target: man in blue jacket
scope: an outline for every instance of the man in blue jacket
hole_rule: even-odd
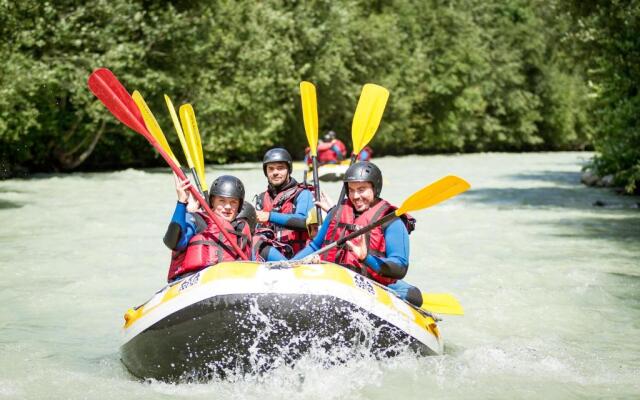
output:
[[[306,185],[298,183],[291,175],[292,169],[292,157],[285,148],[273,148],[266,152],[263,158],[263,170],[268,182],[267,190],[256,196],[256,210],[257,224],[253,250],[256,255],[267,261],[276,261],[288,259],[305,246],[309,238],[306,226],[308,210],[313,207],[313,197]]]
[[[320,259],[340,264],[370,278],[394,291],[399,297],[419,307],[422,303],[422,296],[419,289],[401,280],[407,274],[409,262],[409,232],[413,230],[415,223],[413,218],[405,215],[400,218],[377,227],[356,239],[346,242],[346,246],[334,248],[322,254]],[[317,250],[344,237],[353,232],[376,221],[396,208],[380,197],[382,186],[382,173],[376,165],[370,162],[357,162],[347,170],[343,179],[348,195],[344,201],[330,210],[318,233],[308,245],[293,258],[302,259]]]

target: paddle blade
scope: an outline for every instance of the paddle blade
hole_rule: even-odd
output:
[[[405,200],[402,204],[394,213],[399,216],[408,212],[415,211],[430,207],[466,191],[470,188],[470,184],[463,179],[456,176],[451,175],[443,178],[421,189]]]
[[[88,81],[88,86],[94,94],[107,108],[116,118],[133,130],[141,134],[147,138],[151,137],[144,123],[143,119],[139,110],[131,96],[111,71],[105,68],[99,68],[90,75]]]
[[[166,104],[179,140],[187,161],[189,168],[194,168],[193,159],[189,150],[185,136],[181,127],[179,120],[172,102],[169,97],[165,94],[164,96]]]
[[[133,92],[132,97],[134,101],[141,113],[145,124],[147,128],[153,136],[158,142],[166,153],[169,155],[176,165],[180,166],[180,164],[173,153],[158,123],[144,99],[138,90]]]
[[[316,88],[312,83],[305,81],[300,83],[301,102],[303,115],[304,125],[306,134],[310,148],[310,152],[311,156],[317,156],[318,134],[318,122],[317,105]]]
[[[363,88],[357,105],[352,124],[352,132],[353,154],[357,155],[370,142],[377,130],[381,120],[389,95],[388,90],[381,86],[373,84],[365,84]]]
[[[464,311],[463,308],[457,299],[453,295],[446,293],[440,293],[436,294],[432,293],[422,293],[423,303],[421,307],[422,308],[428,311],[440,314],[459,315],[464,315]]]
[[[202,157],[202,152],[198,128],[194,110],[191,104],[183,104],[179,110],[180,118],[183,130],[184,131],[188,147],[191,154],[195,169],[202,184],[206,184],[204,169],[204,161]]]

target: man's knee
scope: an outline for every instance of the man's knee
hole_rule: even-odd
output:
[[[421,292],[418,288],[411,286],[407,291],[406,297],[406,301],[416,306],[417,307],[421,307],[423,300]]]

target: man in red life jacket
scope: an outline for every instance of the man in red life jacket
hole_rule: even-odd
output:
[[[347,150],[345,144],[340,140],[336,138],[336,134],[334,131],[330,131],[323,137],[323,141],[318,144],[317,152],[318,162],[321,164],[339,163],[340,161],[344,160],[347,154]]]
[[[214,180],[209,192],[209,199],[210,207],[219,218],[224,226],[220,227],[205,212],[187,212],[187,203],[189,196],[187,190],[190,184],[188,180],[181,182],[176,179],[176,189],[178,200],[172,219],[164,238],[164,242],[172,251],[172,258],[168,274],[168,282],[175,281],[209,266],[225,261],[233,261],[241,259],[222,233],[221,228],[235,236],[240,249],[248,256],[251,252],[251,237],[250,224],[251,214],[249,209],[245,218],[240,219],[239,211],[243,210],[245,191],[243,183],[237,178],[229,175],[223,175]]]
[[[257,221],[256,236],[254,240],[254,253],[267,261],[276,261],[288,259],[304,247],[308,239],[306,221],[308,210],[313,207],[313,196],[304,184],[300,184],[291,176],[292,166],[292,157],[285,148],[273,148],[266,152],[263,158],[263,170],[268,182],[267,190],[257,195],[255,200]]]
[[[409,232],[413,230],[415,223],[414,219],[406,215],[387,224],[380,226],[352,241],[348,241],[344,247],[338,247],[322,254],[320,259],[340,264],[372,279],[394,291],[399,297],[419,307],[422,303],[422,296],[419,289],[401,280],[407,273],[409,262]],[[348,195],[344,201],[331,209],[317,234],[303,250],[292,259],[301,259],[315,251],[379,219],[388,213],[393,212],[396,208],[380,197],[383,179],[380,169],[372,162],[357,162],[347,170],[343,179]]]

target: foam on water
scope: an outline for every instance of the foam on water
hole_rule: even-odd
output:
[[[460,156],[390,157],[377,160],[385,176],[384,196],[396,205],[417,189],[451,172],[469,180],[473,190],[444,204],[416,213],[418,228],[411,236],[411,265],[407,280],[426,291],[454,293],[466,308],[465,317],[445,317],[439,326],[446,344],[444,357],[419,357],[409,351],[388,359],[371,358],[366,347],[347,346],[328,353],[320,343],[293,366],[282,361],[276,369],[257,375],[233,375],[203,383],[174,384],[142,382],[130,376],[119,360],[120,332],[124,310],[141,303],[163,285],[170,256],[161,239],[176,202],[172,175],[165,169],[146,171],[129,170],[107,173],[40,176],[32,180],[0,181],[0,382],[0,398],[106,399],[117,398],[153,399],[162,398],[271,399],[506,398],[640,398],[640,214],[637,208],[638,198],[617,196],[610,191],[583,187],[579,182],[579,169],[590,153],[542,153],[538,154],[477,154]],[[221,173],[237,174],[246,184],[249,197],[265,187],[260,163],[207,169],[209,180]],[[264,321],[259,309],[254,310],[262,326],[283,330],[278,321]],[[322,185],[336,199],[341,184],[331,183]],[[260,366],[260,348],[256,343],[254,365]],[[593,207],[597,200],[608,206]]]

